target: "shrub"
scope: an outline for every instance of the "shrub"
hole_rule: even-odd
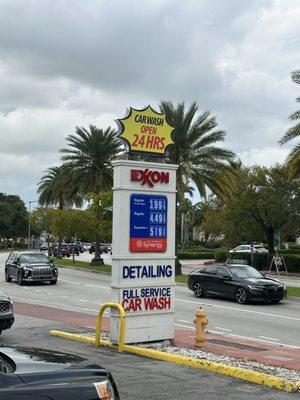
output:
[[[288,272],[300,272],[300,254],[285,254],[281,253],[284,259]],[[253,260],[254,262],[254,267],[259,270],[269,270],[273,255],[271,254],[254,254]],[[238,259],[243,259],[247,260],[248,264],[251,265],[251,254],[243,253],[235,253],[230,255],[231,258]],[[271,270],[275,270],[275,266],[273,266]],[[284,271],[284,267],[280,269]]]
[[[300,244],[299,244],[292,242],[288,242],[289,248],[290,249],[296,249],[300,250]]]
[[[215,257],[214,253],[212,252],[206,251],[208,252],[180,252],[178,253],[178,257],[181,259],[214,259]]]
[[[225,262],[228,257],[227,254],[227,252],[223,251],[217,251],[214,253],[215,259],[215,261],[218,262]]]

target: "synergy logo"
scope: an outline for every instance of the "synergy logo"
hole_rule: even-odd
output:
[[[143,185],[147,184],[148,186],[153,187],[158,183],[169,183],[169,172],[162,172],[149,170],[148,168],[143,170],[132,169],[131,172],[131,181],[133,181],[140,182],[142,186]]]

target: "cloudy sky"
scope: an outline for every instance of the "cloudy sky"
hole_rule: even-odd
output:
[[[297,109],[295,98],[299,96],[298,89],[290,80],[290,72],[300,68],[300,0],[294,0],[43,0],[0,0],[0,192],[20,195],[24,201],[35,200],[37,184],[44,170],[60,162],[58,150],[64,146],[66,136],[74,131],[74,127],[92,124],[105,128],[109,125],[116,128],[114,119],[124,117],[128,105],[137,108],[150,104],[156,109],[161,99],[190,102],[196,100],[201,111],[209,110],[216,116],[220,127],[227,131],[226,145],[237,153],[245,164],[272,165],[275,161],[283,162],[288,152],[289,146],[279,147],[278,140],[290,125],[288,116]]]

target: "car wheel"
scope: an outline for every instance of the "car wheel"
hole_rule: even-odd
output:
[[[11,282],[12,280],[12,279],[9,274],[7,269],[5,269],[5,281],[7,282]]]
[[[0,330],[0,336],[2,334],[2,330]]]
[[[56,280],[52,280],[50,281],[50,285],[55,285],[57,282],[57,278]]]
[[[236,290],[235,294],[235,298],[238,303],[241,304],[245,304],[248,300],[248,295],[246,289],[245,289],[242,287],[238,287]]]
[[[201,298],[205,297],[204,289],[203,289],[202,285],[198,282],[196,282],[193,287],[193,290],[195,297]]]
[[[17,283],[19,286],[23,285],[22,273],[20,270],[17,275]]]

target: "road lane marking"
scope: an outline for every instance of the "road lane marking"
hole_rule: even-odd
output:
[[[47,306],[43,301],[39,301],[35,299],[31,299],[20,297],[16,297],[10,296],[12,297],[14,301],[18,301],[26,303],[28,302],[35,303],[40,303],[40,305],[47,307],[48,305],[59,306],[58,309],[64,311],[70,311],[65,308],[61,308],[62,306],[62,304],[61,303],[57,303],[47,302]],[[67,307],[81,310],[86,311],[91,311],[97,313],[98,313],[99,309],[92,309],[74,306],[70,305],[67,305]],[[100,308],[102,305],[104,304],[100,304]]]
[[[277,314],[261,312],[259,311],[249,310],[245,308],[240,308],[225,306],[220,305],[216,304],[200,302],[176,298],[175,300],[181,302],[185,302],[199,305],[200,303],[202,306],[206,306],[219,308],[231,310],[238,311],[245,313],[250,313],[267,316],[274,317],[276,317],[284,319],[288,319],[298,321],[300,321],[300,318],[293,317]]]
[[[216,325],[215,329],[227,332],[231,332],[233,330],[231,329],[221,327],[217,327]]]
[[[176,324],[176,323],[173,325],[186,328],[190,329],[195,330],[195,328],[191,326],[180,324]]]
[[[50,292],[47,292],[48,295],[53,296],[54,296],[54,294]]]
[[[279,341],[280,339],[270,337],[260,336],[259,337],[259,338],[266,339],[272,341]]]
[[[60,297],[68,299],[71,297],[67,296],[64,295]]]
[[[192,321],[183,320],[179,319],[176,320],[176,321],[185,323],[194,324]]]
[[[89,302],[87,300],[81,299],[77,299],[81,302]]]
[[[274,344],[282,345],[283,346],[294,349],[300,349],[300,347],[299,346],[289,345],[281,342],[277,342],[275,343],[271,341],[265,339],[261,339],[244,336],[233,334],[227,334],[226,336],[239,338],[252,340],[265,343]]]
[[[59,279],[60,282],[64,282],[78,285],[82,286],[93,287],[102,289],[111,290],[111,287],[109,286],[103,286],[88,284],[80,282],[71,281],[62,279]]]
[[[36,289],[33,290],[36,292],[40,292],[40,290]]]

